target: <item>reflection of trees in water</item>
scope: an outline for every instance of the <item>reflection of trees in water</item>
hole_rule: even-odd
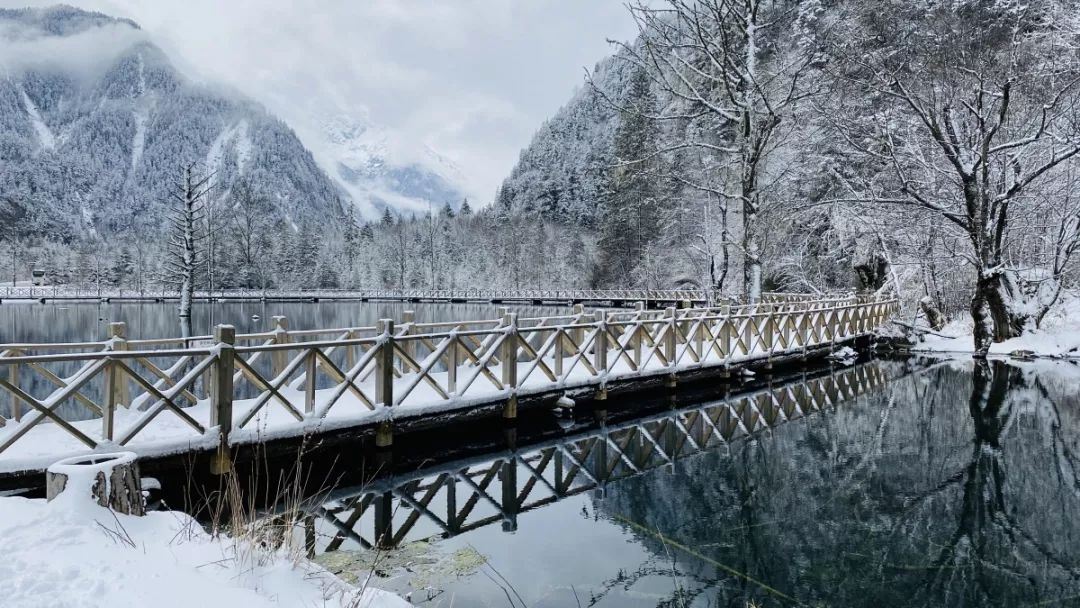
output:
[[[616,518],[623,517],[684,544],[708,558],[700,559],[668,547],[657,535],[633,530],[656,557],[658,565],[673,551],[688,601],[677,605],[744,606],[749,599],[765,605],[788,605],[781,593],[811,604],[867,606],[916,605],[1007,605],[1057,600],[1080,594],[1080,487],[1076,462],[1077,433],[1069,433],[1080,414],[1075,388],[1080,373],[1066,364],[1035,374],[1033,368],[986,362],[968,365],[946,364],[902,379],[855,403],[765,432],[759,439],[732,445],[730,454],[715,452],[681,461],[673,474],[660,471],[613,485],[598,508]]]

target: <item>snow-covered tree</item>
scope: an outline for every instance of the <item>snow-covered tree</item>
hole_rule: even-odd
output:
[[[203,265],[206,234],[204,228],[206,200],[211,188],[211,176],[200,173],[195,163],[189,163],[180,168],[180,179],[174,183],[174,188],[170,195],[173,200],[173,208],[168,217],[171,228],[167,264],[169,275],[168,280],[178,287],[180,295],[178,310],[180,318],[190,318],[196,279]]]

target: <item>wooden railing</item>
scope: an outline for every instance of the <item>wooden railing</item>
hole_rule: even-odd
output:
[[[66,344],[0,344],[0,409],[0,470],[45,466],[58,456],[128,445],[148,454],[302,434],[378,421],[381,432],[389,429],[392,420],[483,403],[505,402],[505,416],[515,417],[518,396],[592,386],[603,394],[610,380],[673,374],[698,368],[727,366],[827,347],[874,331],[894,313],[895,301],[852,298],[833,298],[745,306],[660,310],[586,311],[579,306],[564,316],[521,318],[505,309],[500,319],[418,324],[408,313],[401,323],[386,318],[374,326],[320,330],[290,330],[285,319],[276,317],[273,331],[239,335],[229,326],[218,326],[213,336],[159,339],[128,339],[124,324],[113,324],[107,341]]]
[[[727,299],[704,290],[686,289],[554,290],[526,289],[465,289],[443,290],[415,289],[305,289],[289,290],[225,289],[211,291],[196,291],[194,297],[199,300],[248,300],[275,299],[279,300],[334,299],[425,301],[475,301],[600,302],[613,303],[648,302],[706,304],[724,303]],[[179,298],[175,292],[166,290],[137,290],[108,287],[96,288],[59,286],[23,287],[0,287],[0,300],[79,299],[85,300],[106,299],[172,300]],[[766,293],[761,297],[764,303],[817,300],[819,296],[802,294]]]

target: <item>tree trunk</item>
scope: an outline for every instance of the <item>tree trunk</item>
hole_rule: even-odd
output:
[[[919,303],[921,309],[925,315],[929,326],[936,331],[942,330],[947,322],[945,315],[941,312],[940,308],[931,296],[924,296]]]
[[[975,357],[986,357],[992,344],[1018,337],[1032,325],[1034,319],[1026,307],[1026,297],[1020,290],[1012,273],[1005,271],[983,272],[976,285],[976,291],[971,304],[971,312],[974,324]]]
[[[752,222],[747,222],[744,228],[745,232],[743,237],[744,249],[744,289],[747,303],[752,304],[758,303],[762,297],[762,265],[760,255],[760,249],[756,237],[750,232],[753,227]]]

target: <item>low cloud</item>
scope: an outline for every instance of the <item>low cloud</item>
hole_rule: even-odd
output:
[[[12,75],[27,70],[59,71],[77,77],[94,77],[109,67],[119,55],[136,44],[146,40],[146,33],[120,22],[91,27],[85,31],[67,36],[50,35],[31,25],[9,22],[0,24],[0,68]]]
[[[342,114],[363,117],[408,141],[388,145],[396,160],[423,161],[426,146],[454,161],[464,175],[465,188],[481,201],[489,201],[540,124],[566,102],[583,80],[583,70],[611,52],[605,38],[628,39],[636,30],[621,0],[169,0],[67,0],[81,7],[135,20],[192,80],[225,82],[260,101],[300,131],[322,117]],[[52,3],[56,0],[0,0],[0,6]]]

